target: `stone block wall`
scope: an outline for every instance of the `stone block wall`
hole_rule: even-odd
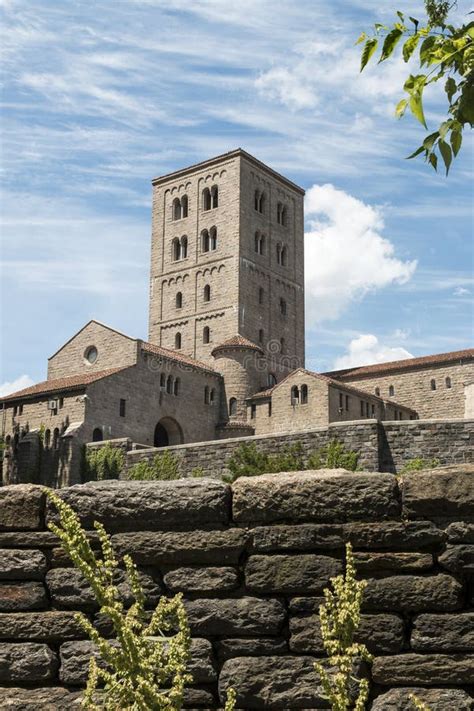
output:
[[[105,523],[117,552],[131,554],[141,571],[148,607],[152,609],[161,594],[183,592],[193,639],[190,669],[194,680],[186,695],[185,708],[219,708],[228,686],[236,688],[239,709],[327,709],[313,661],[324,657],[317,612],[330,577],[343,571],[345,542],[352,541],[359,575],[367,581],[359,637],[374,655],[370,676],[372,711],[403,711],[410,708],[409,694],[414,692],[435,711],[469,711],[474,702],[474,467],[466,465],[409,475],[401,482],[389,473],[306,472],[239,479],[233,486],[209,479],[162,482],[100,482],[62,489],[59,494],[77,510],[85,527],[91,530],[94,518]],[[91,592],[45,525],[53,515],[39,486],[19,485],[0,489],[0,709],[78,708],[92,647],[73,617],[80,609],[107,635],[107,625],[99,618]],[[131,600],[126,584],[121,586],[125,600]]]

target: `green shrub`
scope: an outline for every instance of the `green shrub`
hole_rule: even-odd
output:
[[[438,467],[440,463],[439,459],[435,458],[431,459],[424,459],[419,457],[407,461],[404,465],[401,471],[402,474],[413,471],[419,471],[428,469],[432,469]]]
[[[328,445],[312,453],[308,459],[307,465],[307,469],[315,469],[330,468],[328,469],[343,468],[353,472],[357,470],[360,453],[352,450],[346,450],[343,444],[336,440],[332,440]]]
[[[111,443],[107,443],[99,448],[94,448],[86,447],[84,459],[85,477],[88,480],[118,479],[125,462],[125,455],[121,447],[114,447]]]
[[[224,478],[231,483],[241,476],[255,476],[261,474],[267,473],[269,469],[268,455],[258,450],[255,443],[253,442],[249,444],[242,443],[238,446],[228,463],[229,474]]]
[[[203,478],[207,476],[209,476],[208,475],[202,467],[196,467],[192,469],[190,476],[193,478]]]
[[[146,480],[174,480],[182,478],[181,468],[182,460],[168,451],[164,451],[163,453],[155,455],[152,461],[143,460],[134,465],[130,470],[128,474],[128,479],[145,481]]]
[[[300,441],[284,447],[281,453],[269,456],[269,472],[278,472],[301,471],[305,469],[304,452],[303,446]]]

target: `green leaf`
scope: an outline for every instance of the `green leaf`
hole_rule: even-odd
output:
[[[436,131],[425,138],[423,142],[423,147],[429,151],[432,149],[435,143],[439,136],[439,132],[437,131]]]
[[[437,157],[434,153],[430,153],[429,156],[429,161],[433,168],[437,171]]]
[[[417,156],[423,152],[427,153],[427,152],[423,145],[416,149],[412,154],[407,157],[408,160]]]
[[[364,32],[363,31],[355,43],[355,45],[357,45],[363,42],[367,37],[366,33]]]
[[[424,75],[419,75],[415,76],[411,75],[406,81],[404,87],[406,91],[410,94],[409,106],[411,111],[424,127],[427,128],[427,126],[423,110],[422,97],[423,91],[427,77]]]
[[[404,22],[404,16],[402,12],[398,11],[397,10],[397,14],[401,21]]]
[[[452,160],[452,152],[450,146],[441,138],[438,143],[439,149],[444,162],[446,167],[446,175],[448,175],[449,170]]]
[[[420,66],[423,66],[424,63],[428,61],[432,47],[436,42],[436,37],[430,34],[423,42],[420,48]]]
[[[408,38],[408,39],[404,44],[402,50],[404,62],[408,62],[416,47],[421,35],[415,34]]]
[[[397,44],[401,38],[403,34],[402,30],[396,28],[387,34],[385,38],[379,63],[387,59],[393,52]]]
[[[377,32],[382,29],[387,30],[385,29],[389,29],[386,26],[380,23],[375,23],[374,27],[376,31]]]
[[[408,105],[408,100],[404,99],[402,99],[397,105],[395,110],[395,114],[397,118],[401,118],[403,116]]]
[[[420,22],[416,19],[410,16],[409,17],[410,21],[415,25],[415,31],[416,33],[419,23]]]
[[[456,92],[457,90],[457,85],[455,81],[452,77],[449,77],[446,82],[445,86],[445,90],[448,97],[448,99],[450,103],[452,102],[452,98]]]
[[[376,50],[378,43],[378,38],[373,38],[366,41],[361,57],[361,64],[360,71],[362,72],[365,67],[372,56]]]
[[[447,133],[451,127],[451,123],[453,123],[449,120],[442,123],[439,129],[439,133],[440,137],[443,141]]]
[[[460,131],[454,130],[451,132],[450,139],[451,145],[454,156],[458,156],[457,155],[461,147],[462,141],[462,134]]]

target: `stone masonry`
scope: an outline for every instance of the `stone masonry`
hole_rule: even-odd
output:
[[[358,640],[365,642],[374,656],[372,667],[360,671],[370,678],[372,711],[405,711],[410,708],[409,695],[413,692],[434,711],[470,711],[474,701],[474,467],[461,466],[407,475],[400,481],[391,474],[349,473],[342,470],[269,475],[238,480],[232,487],[214,479],[180,480],[173,482],[101,482],[61,489],[60,495],[74,507],[88,530],[97,519],[106,525],[118,554],[130,553],[140,569],[149,609],[153,608],[161,594],[183,593],[193,639],[190,669],[194,681],[186,693],[185,708],[218,708],[229,685],[236,689],[238,709],[328,709],[313,663],[324,656],[317,612],[330,577],[343,571],[345,542],[352,542],[359,575],[367,581]],[[100,618],[92,594],[45,525],[54,515],[39,486],[22,485],[0,488],[0,709],[76,709],[87,677],[87,664],[94,650],[74,618],[74,611],[83,611],[105,635],[110,634],[106,619]],[[121,583],[124,601],[131,603],[130,589]]]

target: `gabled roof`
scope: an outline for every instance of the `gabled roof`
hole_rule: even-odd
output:
[[[136,339],[95,319],[91,319],[82,327],[76,332],[47,359],[50,360],[56,356],[59,352],[79,335],[83,331],[90,325],[94,323],[129,340],[136,341]]]
[[[45,395],[50,393],[63,392],[80,389],[89,384],[134,366],[123,366],[106,370],[94,372],[87,372],[67,377],[44,381],[1,398],[0,402],[5,402],[9,401],[33,398],[40,395]]]
[[[216,346],[212,351],[212,356],[215,353],[228,348],[247,349],[255,350],[263,355],[264,353],[263,349],[259,346],[253,342],[246,338],[240,335],[235,335],[222,343]]]
[[[145,352],[177,362],[195,369],[202,370],[215,376],[222,377],[214,370],[211,365],[205,363],[197,360],[180,352],[150,343],[149,342],[141,341],[141,349]]]
[[[474,359],[474,348],[462,350],[394,361],[383,363],[354,367],[325,373],[324,375],[338,379],[368,376],[405,370],[413,368],[418,368],[427,367],[433,365],[439,365]]]
[[[368,397],[376,400],[380,402],[387,402],[397,407],[416,413],[413,409],[389,399],[382,398],[376,395],[352,386],[343,381],[339,381],[326,375],[307,370],[303,368],[299,368],[285,376],[281,381],[271,388],[257,393],[247,398],[247,400],[264,399],[272,396],[273,392],[283,384],[288,379],[296,373],[302,373],[326,383],[331,386],[338,388],[345,391],[351,392],[360,397]]]

